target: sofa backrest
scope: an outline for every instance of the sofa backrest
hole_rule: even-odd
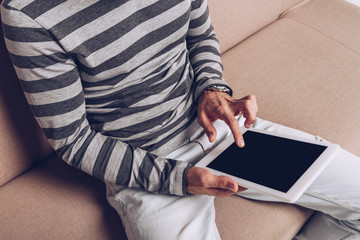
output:
[[[0,23],[0,186],[22,173],[39,161],[49,156],[52,152],[51,148],[42,132],[34,119],[26,101],[8,54],[6,49]]]
[[[305,0],[225,0],[208,0],[213,26],[220,42],[221,48],[221,52],[223,53],[239,43],[240,42],[278,19],[285,11]]]

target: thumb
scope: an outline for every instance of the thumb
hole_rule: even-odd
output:
[[[239,191],[239,187],[236,181],[229,177],[225,176],[215,176],[214,179],[212,188],[213,187],[220,188],[232,191],[233,192],[237,192]]]

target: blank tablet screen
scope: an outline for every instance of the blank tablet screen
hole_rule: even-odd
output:
[[[234,143],[207,166],[208,167],[243,179],[252,182],[283,192],[287,192],[292,186],[320,155],[328,147],[324,146],[308,143],[250,131],[248,131],[243,135],[245,142],[245,148],[240,148]]]

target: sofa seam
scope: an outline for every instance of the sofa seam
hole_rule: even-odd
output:
[[[233,49],[240,45],[244,42],[246,41],[257,34],[273,24],[280,20],[278,17],[277,19],[276,19],[271,22],[270,22],[256,31],[251,34],[247,36],[243,39],[232,46],[226,50],[222,52],[221,51],[221,56],[222,56],[227,53],[231,51]]]
[[[234,48],[241,44],[243,42],[260,32],[268,27],[273,24],[282,19],[284,15],[290,11],[303,5],[310,1],[311,0],[303,0],[283,11],[281,11],[282,7],[283,7],[283,3],[280,4],[277,18],[267,24],[251,34],[247,36],[243,39],[221,53],[221,56],[230,51]],[[215,32],[216,34],[216,30],[215,28]]]
[[[318,29],[315,28],[310,25],[304,23],[289,17],[283,17],[280,19],[286,19],[297,23],[306,27],[322,36],[341,46],[345,48],[351,52],[355,54],[359,57],[360,57],[360,52],[358,52],[345,45],[345,44],[327,35]]]
[[[274,24],[280,20],[284,20],[286,19],[294,22],[306,27],[322,36],[335,43],[345,48],[349,51],[360,57],[360,52],[355,51],[355,50],[350,48],[344,44],[337,40],[325,34],[321,31],[315,28],[310,25],[304,23],[289,17],[285,15],[290,11],[301,6],[301,5],[305,4],[310,0],[302,0],[304,1],[300,2],[287,10],[282,14],[277,19],[270,23],[260,29],[239,42],[225,51],[221,53],[221,57],[222,56],[228,52],[229,52],[234,48],[238,46],[243,42],[265,29],[269,26],[273,24]]]
[[[303,0],[294,5],[288,8],[281,13],[280,14],[278,18],[280,19],[284,17],[282,16],[284,16],[289,12],[297,8],[302,6],[303,5],[307,4],[310,0]],[[282,5],[283,7],[283,2]]]
[[[37,161],[26,169],[20,172],[15,176],[7,181],[1,184],[0,185],[0,189],[10,183],[34,169],[43,164],[47,161],[51,159],[52,157],[57,156],[55,152],[53,152],[41,159],[34,160]]]

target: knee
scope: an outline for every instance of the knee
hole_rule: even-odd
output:
[[[219,239],[219,237],[215,222],[215,211],[212,197],[202,196],[190,196],[181,198],[177,197],[155,195],[151,194],[132,201],[126,198],[125,214],[121,217],[129,239],[185,239]]]

